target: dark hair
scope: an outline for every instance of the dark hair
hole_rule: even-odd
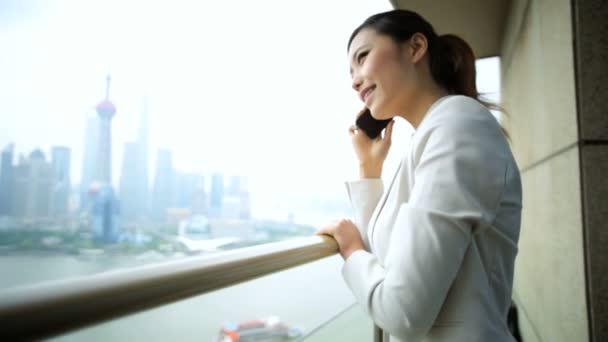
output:
[[[497,105],[482,99],[476,87],[476,79],[475,56],[472,49],[466,41],[456,35],[448,34],[439,36],[430,23],[417,13],[409,10],[397,9],[379,13],[368,18],[358,27],[354,30],[349,39],[347,48],[349,49],[354,38],[362,29],[373,28],[377,33],[391,37],[393,41],[399,44],[407,41],[416,33],[424,34],[428,42],[428,55],[430,71],[433,79],[449,93],[472,97],[490,109],[504,111]],[[507,132],[503,129],[504,133],[508,136]]]

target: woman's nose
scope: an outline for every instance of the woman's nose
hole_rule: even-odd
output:
[[[352,88],[356,91],[358,92],[360,87],[361,87],[362,83],[363,83],[361,78],[359,76],[355,75],[352,80]]]

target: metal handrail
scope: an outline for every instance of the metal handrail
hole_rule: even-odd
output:
[[[335,240],[326,236],[313,236],[218,253],[212,256],[199,256],[123,270],[117,270],[79,278],[67,279],[0,291],[0,340],[26,340],[47,338],[68,332],[83,327],[209,292],[272,273],[314,261],[337,253],[338,249]]]

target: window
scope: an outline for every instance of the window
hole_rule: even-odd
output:
[[[488,58],[477,59],[476,64],[477,78],[476,82],[479,93],[481,94],[483,99],[489,100],[491,103],[500,105],[501,99],[501,95],[500,90],[501,86],[500,81],[500,57],[490,57]],[[502,114],[498,111],[493,111],[493,113],[500,122],[502,119]]]

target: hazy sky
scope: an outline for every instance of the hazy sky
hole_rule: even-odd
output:
[[[15,141],[17,152],[27,153],[38,146],[48,153],[52,144],[72,147],[72,180],[75,184],[80,178],[86,117],[94,114],[93,108],[105,96],[105,74],[112,73],[110,97],[118,109],[112,124],[114,181],[118,180],[124,142],[135,139],[139,124],[143,95],[148,93],[150,126],[150,159],[153,164],[156,147],[173,150],[174,166],[179,170],[207,174],[217,171],[247,175],[253,195],[254,213],[280,207],[283,199],[344,198],[343,181],[356,175],[356,165],[347,130],[361,104],[351,86],[345,46],[351,31],[369,15],[391,8],[388,0],[299,1],[127,1],[123,0],[83,1],[74,0],[38,1],[0,0],[0,148]],[[496,60],[480,65],[479,89],[490,91],[498,90]],[[406,146],[409,128],[401,121],[395,132],[400,135],[390,157],[393,166]]]

